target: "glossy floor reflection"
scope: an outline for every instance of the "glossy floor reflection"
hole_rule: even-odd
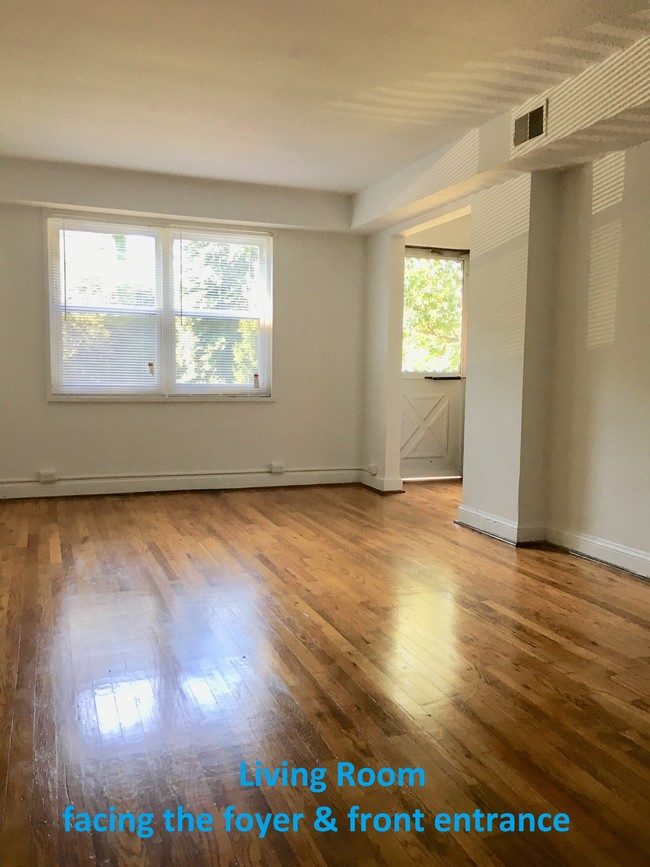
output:
[[[0,723],[1,865],[9,865],[360,865],[634,865],[643,863],[648,841],[648,585],[623,573],[552,550],[515,549],[453,524],[460,486],[448,482],[409,485],[405,496],[381,497],[358,486],[16,501],[0,503]],[[423,810],[428,820],[424,833],[319,833],[308,827],[297,833],[224,833],[222,818],[227,805],[250,812],[313,812],[325,803],[343,817],[355,803],[370,813]],[[380,788],[241,787],[240,762],[334,769],[339,760],[370,767],[423,767],[427,785]],[[430,827],[433,813],[485,811],[568,812],[573,823],[569,834],[439,833]],[[154,835],[146,840],[130,833],[65,833],[60,817],[67,804],[91,813],[108,810],[155,813]],[[217,817],[213,833],[166,834],[158,820],[165,808],[180,806]]]

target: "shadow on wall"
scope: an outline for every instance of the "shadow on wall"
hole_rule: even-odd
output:
[[[475,356],[504,358],[521,355],[524,348],[526,297],[521,288],[526,285],[528,261],[528,235],[530,212],[530,179],[522,177],[518,181],[491,189],[483,195],[490,207],[475,207],[472,214],[472,242],[470,276],[469,315],[473,324],[474,342],[472,348]]]
[[[619,282],[622,235],[622,224],[620,210],[623,200],[625,172],[625,151],[610,154],[594,162],[592,177],[592,221],[587,313],[587,346],[591,348],[613,343],[615,338],[617,298]]]
[[[567,498],[573,502],[571,523],[582,527],[594,525],[599,497],[594,492],[600,488],[599,480],[604,469],[600,456],[604,447],[602,418],[607,412],[609,359],[616,332],[616,314],[620,267],[625,167],[625,152],[616,152],[592,163],[590,207],[585,216],[589,227],[583,236],[581,232],[574,238],[575,255],[579,256],[577,278],[576,356],[573,364],[577,364],[575,387],[571,388],[573,408],[571,412],[573,419],[568,435],[569,454],[579,448],[580,460],[571,460],[566,468]],[[585,346],[588,353],[581,358],[580,345]]]

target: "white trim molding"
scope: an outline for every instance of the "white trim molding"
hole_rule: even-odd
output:
[[[487,513],[481,511],[468,506],[461,505],[458,510],[457,517],[457,523],[514,545],[536,542],[546,540],[545,528],[540,526],[525,525]]]
[[[360,473],[359,481],[365,486],[381,492],[403,492],[403,481],[401,477],[397,478],[380,477],[372,474],[365,470]]]
[[[273,474],[266,470],[239,471],[220,473],[156,474],[140,474],[117,476],[60,477],[55,483],[44,483],[31,479],[24,479],[0,482],[0,499],[12,499],[36,497],[49,497],[194,490],[225,490],[249,488],[356,483],[360,481],[361,471],[357,468],[289,469],[282,473]]]
[[[546,540],[546,528],[538,525],[527,525],[519,524],[517,528],[517,535],[516,544],[524,544],[542,542]]]
[[[643,551],[589,535],[560,529],[555,527],[549,527],[546,531],[546,540],[577,554],[629,571],[646,578],[650,578],[650,552]]]
[[[513,544],[517,543],[517,526],[515,522],[466,506],[461,505],[458,509],[457,520],[459,524]]]

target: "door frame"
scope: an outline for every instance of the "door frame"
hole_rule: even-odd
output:
[[[466,348],[467,326],[467,300],[469,279],[470,249],[439,248],[405,243],[404,248],[404,260],[408,257],[411,250],[420,252],[421,258],[442,259],[448,259],[462,262],[461,333],[461,340],[459,369],[458,373],[416,372],[401,372],[400,380],[405,379],[419,379],[428,375],[433,376],[437,379],[461,380],[461,400],[460,451],[459,470],[462,478],[464,459],[464,444],[466,381]],[[403,323],[402,325],[402,339],[403,337]]]

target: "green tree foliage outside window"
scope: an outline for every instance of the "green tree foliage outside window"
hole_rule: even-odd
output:
[[[174,244],[175,302],[177,310],[182,309],[184,315],[176,317],[176,374],[178,383],[217,384],[252,384],[254,375],[258,370],[259,319],[255,318],[214,318],[201,316],[201,312],[212,313],[220,311],[255,315],[251,308],[254,302],[255,285],[258,278],[259,258],[257,247],[191,239],[179,239]]]
[[[402,371],[407,372],[455,373],[460,369],[462,306],[463,264],[459,260],[408,256],[405,261],[403,339],[402,352]]]

